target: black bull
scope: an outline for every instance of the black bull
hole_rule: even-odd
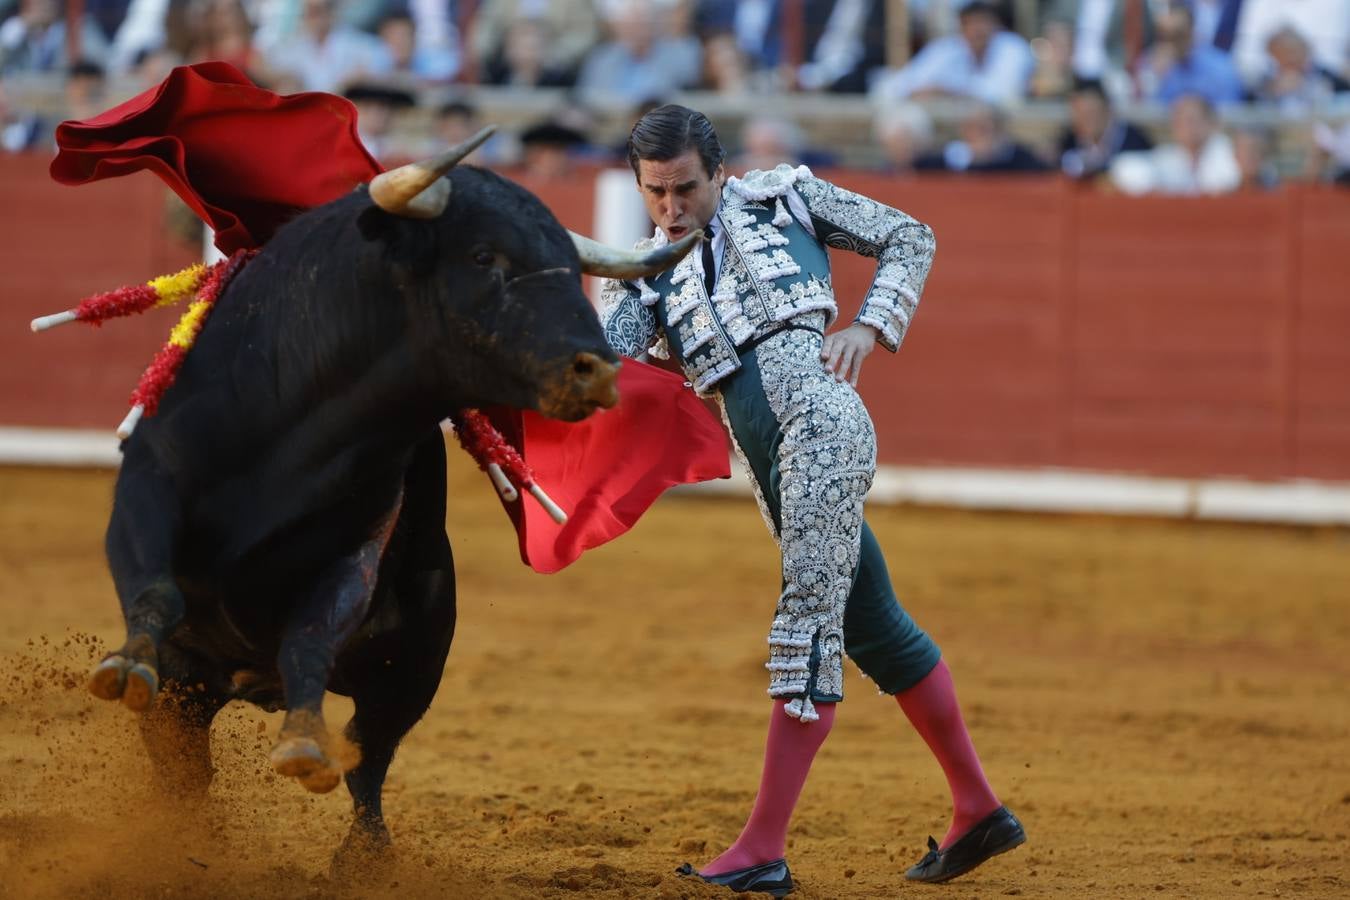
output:
[[[127,626],[127,643],[95,669],[90,690],[138,710],[147,752],[168,787],[177,795],[204,795],[212,776],[208,732],[213,717],[230,699],[288,711],[271,758],[274,768],[317,792],[331,790],[345,774],[356,816],[340,854],[389,845],[381,808],[382,785],[397,744],[430,705],[439,684],[457,620],[453,557],[445,532],[445,450],[438,423],[459,408],[503,404],[573,420],[615,402],[617,361],[579,284],[584,265],[568,234],[536,197],[491,173],[465,166],[451,172],[449,205],[435,218],[408,218],[379,208],[364,189],[302,215],[281,230],[228,286],[156,415],[143,421],[125,445],[105,547]],[[330,737],[320,710],[325,690],[352,697],[355,711],[342,739]]]

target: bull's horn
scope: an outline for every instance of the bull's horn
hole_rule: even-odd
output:
[[[446,209],[450,194],[450,183],[441,177],[489,138],[496,130],[495,126],[489,125],[470,138],[436,157],[408,164],[378,175],[369,183],[369,195],[374,203],[391,214],[418,219],[430,219],[438,216]]]
[[[674,243],[646,251],[625,251],[610,247],[588,238],[568,231],[581,258],[582,271],[587,274],[622,279],[643,278],[659,273],[673,266],[704,238],[700,229]]]

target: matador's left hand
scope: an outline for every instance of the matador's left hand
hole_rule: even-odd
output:
[[[825,365],[826,371],[831,372],[838,381],[847,381],[856,387],[859,377],[863,360],[875,347],[877,340],[877,331],[872,326],[860,323],[854,323],[848,327],[825,336],[820,356]]]

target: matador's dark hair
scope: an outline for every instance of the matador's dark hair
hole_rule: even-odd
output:
[[[680,105],[666,104],[649,111],[638,120],[631,131],[627,146],[629,164],[638,177],[640,160],[664,161],[672,159],[691,149],[696,149],[709,178],[724,160],[725,152],[711,123],[704,114]]]

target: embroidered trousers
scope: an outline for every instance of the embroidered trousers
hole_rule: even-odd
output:
[[[718,385],[720,402],[736,451],[748,474],[765,521],[781,548],[782,588],[770,634],[770,695],[791,698],[789,714],[814,719],[811,701],[831,702],[843,699],[842,655],[844,651],[883,692],[893,694],[911,687],[931,671],[941,657],[938,647],[901,607],[893,591],[880,547],[863,517],[863,504],[875,471],[876,443],[871,419],[855,390],[826,372],[820,360],[821,335],[808,330],[783,330],[740,354],[742,368]],[[820,329],[824,317],[811,314],[793,323]]]

